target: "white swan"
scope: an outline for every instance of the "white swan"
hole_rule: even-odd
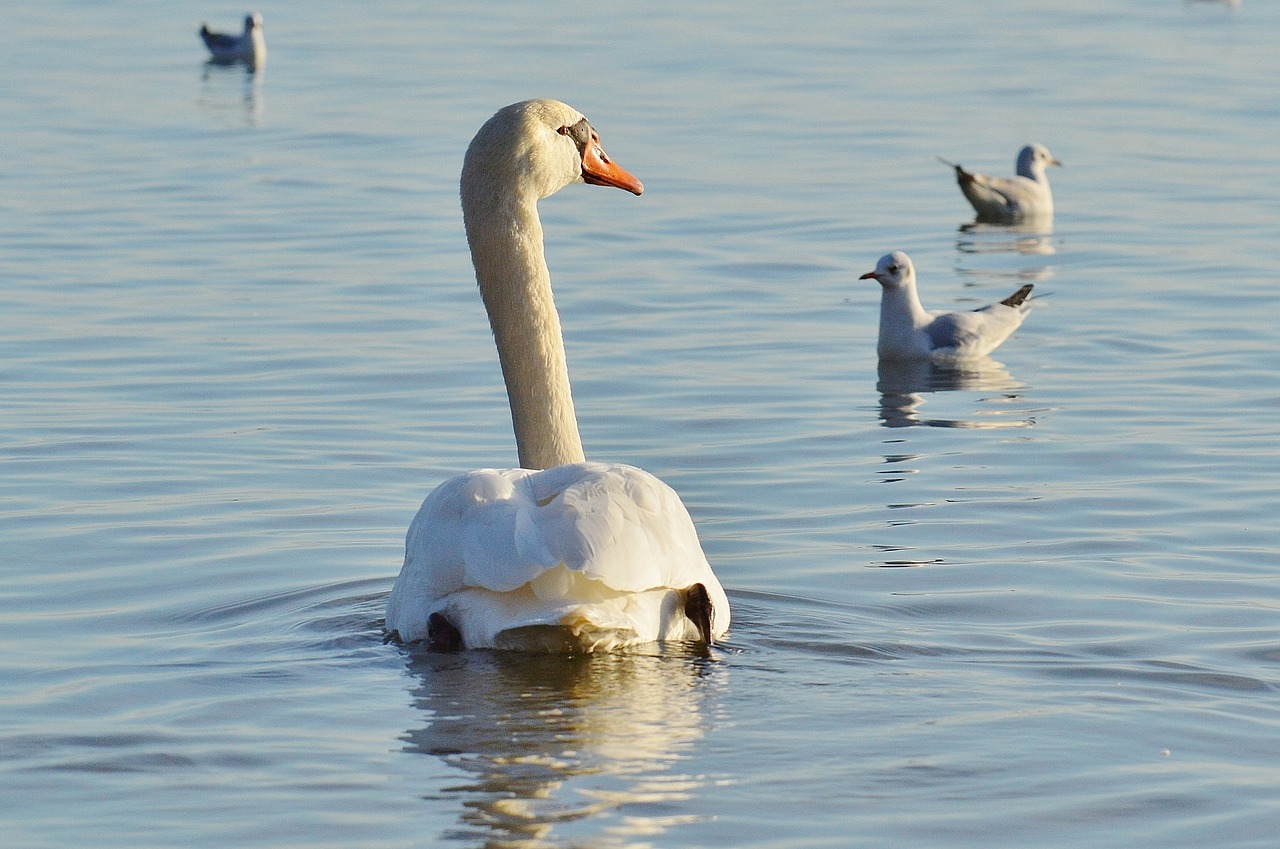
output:
[[[501,109],[478,131],[466,154],[460,185],[464,220],[477,280],[490,320],[506,384],[522,469],[472,471],[445,481],[427,497],[408,530],[404,565],[387,602],[386,629],[405,641],[427,640],[435,649],[498,648],[561,651],[594,651],[664,640],[716,641],[728,630],[729,604],[702,551],[691,519],[675,491],[653,476],[632,466],[586,463],[573,409],[562,338],[544,255],[537,201],[575,182],[618,187],[641,195],[643,184],[609,159],[589,122],[573,108],[553,100],[530,100]]]
[[[860,279],[876,279],[882,286],[880,321],[877,353],[882,360],[929,359],[940,363],[984,357],[1006,340],[1022,323],[1031,306],[1030,297],[1033,287],[1029,283],[1004,300],[976,310],[954,312],[926,311],[920,303],[913,264],[905,252],[895,251],[880,258],[874,271],[861,275]]]
[[[967,171],[959,165],[939,157],[940,161],[954,169],[959,186],[977,213],[979,222],[1014,223],[1031,220],[1052,218],[1054,209],[1052,195],[1045,168],[1062,164],[1041,144],[1032,144],[1023,147],[1019,153],[1016,164],[1016,176],[1010,178],[994,177]]]
[[[261,15],[255,11],[245,16],[243,33],[238,36],[212,31],[203,23],[199,34],[211,55],[212,61],[219,63],[233,63],[241,60],[255,65],[264,61],[266,52]]]

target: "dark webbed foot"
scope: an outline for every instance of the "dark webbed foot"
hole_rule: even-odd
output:
[[[708,645],[712,645],[714,641],[712,633],[713,606],[705,586],[701,582],[688,587],[685,591],[685,597],[684,612],[697,628],[703,641]]]
[[[427,643],[432,651],[455,652],[464,649],[461,632],[442,614],[437,612],[431,614],[428,621]]]

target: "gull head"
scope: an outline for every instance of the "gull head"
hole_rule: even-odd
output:
[[[1050,166],[1062,166],[1061,162],[1053,156],[1047,148],[1040,144],[1030,144],[1023,147],[1019,153],[1017,163],[1017,173],[1024,176],[1031,176],[1036,173],[1043,173],[1044,168]]]
[[[915,277],[913,265],[909,257],[903,251],[895,251],[880,257],[875,270],[862,275],[859,279],[876,279],[884,289],[899,289],[914,285]]]

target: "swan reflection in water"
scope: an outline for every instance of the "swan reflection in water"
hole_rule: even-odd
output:
[[[432,798],[457,800],[460,823],[443,838],[525,849],[571,845],[626,846],[698,817],[680,804],[693,797],[707,778],[680,772],[680,764],[703,735],[724,668],[703,654],[675,653],[668,647],[665,653],[637,651],[568,656],[509,652],[417,653],[409,666],[420,682],[414,693],[415,703],[428,717],[425,726],[406,733],[407,749],[434,756],[469,776],[447,786]]]
[[[1022,385],[1011,376],[1004,365],[988,357],[947,365],[926,360],[879,361],[877,389],[880,393],[880,419],[884,427],[922,426],[952,428],[995,428],[1026,427],[1034,424],[1034,411],[1011,406],[1021,399]],[[994,394],[978,399],[983,408],[972,413],[972,418],[931,418],[921,414],[927,395],[956,390],[969,390]]]

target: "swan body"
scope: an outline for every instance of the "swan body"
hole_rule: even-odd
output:
[[[920,303],[913,264],[905,252],[895,251],[880,258],[875,270],[862,275],[860,279],[876,279],[882,287],[880,320],[877,353],[882,360],[927,359],[943,363],[984,357],[1006,340],[1023,322],[1031,307],[1030,296],[1033,286],[1029,283],[1004,300],[972,311],[926,311]]]
[[[602,651],[651,641],[704,639],[688,609],[699,601],[687,588],[700,583],[708,592],[713,615],[727,618],[728,604],[704,557],[691,519],[673,490],[651,474],[630,466],[577,462],[541,471],[524,469],[480,470],[450,478],[431,493],[411,524],[407,537],[405,565],[387,606],[387,626],[407,641],[432,638],[432,614],[439,614],[458,632],[464,647]]]
[[[999,223],[1016,223],[1029,220],[1051,218],[1053,214],[1053,199],[1045,167],[1062,165],[1043,145],[1031,144],[1022,148],[1017,159],[1015,176],[1010,178],[994,177],[967,171],[961,166],[943,159],[944,163],[953,168],[960,188],[975,210],[980,221]]]
[[[662,640],[716,641],[729,629],[729,602],[703,553],[691,518],[675,492],[656,477],[628,465],[586,462],[573,409],[561,333],[544,256],[537,201],[577,181],[621,188],[640,195],[642,183],[608,159],[591,124],[577,111],[558,101],[533,99],[501,109],[478,131],[465,156],[461,184],[464,221],[481,294],[488,312],[508,393],[521,468],[469,472],[443,482],[428,496],[408,529],[404,564],[387,602],[386,629],[408,643],[421,640],[438,649],[489,648],[570,652],[607,650]]]
[[[258,63],[264,60],[266,51],[262,25],[262,16],[254,11],[245,17],[243,33],[238,36],[209,30],[207,23],[202,25],[200,35],[214,62],[227,63],[242,61]]]

